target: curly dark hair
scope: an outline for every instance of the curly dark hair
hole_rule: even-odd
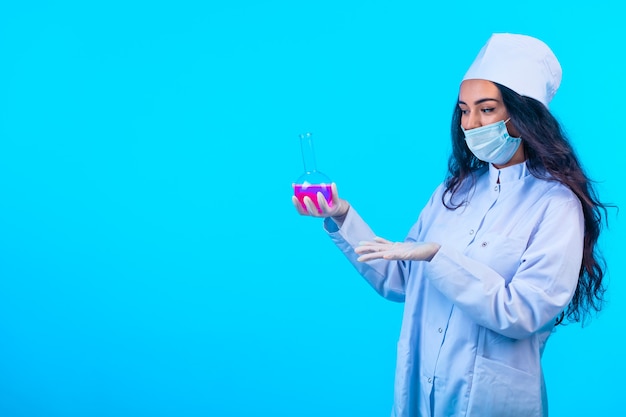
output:
[[[607,207],[611,206],[600,202],[592,180],[586,175],[560,124],[546,107],[535,99],[521,95],[502,85],[494,83],[500,91],[511,121],[522,137],[527,166],[532,175],[539,178],[558,181],[571,189],[579,199],[582,205],[585,227],[583,256],[577,288],[569,305],[557,318],[555,325],[563,324],[565,319],[570,322],[583,322],[591,311],[599,312],[603,307],[606,288],[603,282],[606,266],[604,259],[599,252],[597,243],[602,227],[606,222]],[[448,172],[445,182],[446,188],[442,198],[444,205],[449,209],[454,210],[465,204],[465,200],[456,204],[451,202],[468,183],[473,184],[475,180],[475,172],[488,165],[474,156],[466,144],[461,125],[461,110],[456,102],[451,124],[452,144],[452,153],[448,162]],[[447,194],[451,198],[446,202]]]

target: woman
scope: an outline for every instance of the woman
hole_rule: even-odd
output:
[[[564,320],[579,321],[591,310],[601,310],[604,267],[596,249],[605,207],[600,203],[571,146],[547,106],[561,83],[561,67],[549,47],[533,37],[510,34],[494,34],[482,49],[462,81],[452,120],[452,149],[447,180],[436,189],[403,243],[378,238],[346,200],[340,198],[334,184],[331,204],[318,194],[319,211],[310,198],[305,199],[305,211],[294,196],[293,203],[300,214],[325,218],[324,225],[331,238],[377,292],[388,299],[405,303],[402,327],[398,345],[393,416],[547,416],[547,400],[540,359],[553,327]]]

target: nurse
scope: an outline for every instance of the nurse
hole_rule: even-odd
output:
[[[436,189],[403,242],[392,242],[377,236],[347,201],[339,197],[334,183],[331,206],[318,194],[319,211],[310,198],[305,199],[306,212],[294,196],[293,204],[301,215],[324,218],[324,227],[335,244],[378,293],[389,300],[404,302],[404,315],[398,345],[392,416],[478,416],[547,416],[548,407],[540,358],[554,327],[565,321],[581,321],[587,313],[602,309],[604,265],[596,248],[606,207],[598,199],[571,146],[548,107],[561,82],[561,66],[548,45],[528,35],[492,34],[463,78],[452,118],[452,152],[445,181]]]

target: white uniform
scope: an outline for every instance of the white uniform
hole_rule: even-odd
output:
[[[375,235],[354,209],[350,209],[340,230],[329,218],[324,226],[336,244],[377,292],[387,299],[405,302],[402,327],[398,345],[394,401],[392,416],[410,417],[425,416],[526,417],[547,415],[547,404],[540,360],[545,344],[553,329],[556,318],[570,302],[577,285],[583,250],[584,220],[580,202],[570,189],[557,182],[539,179],[528,173],[527,166],[523,163],[502,169],[490,166],[477,173],[475,185],[454,199],[469,198],[468,204],[455,210],[447,210],[442,203],[443,185],[437,189],[406,237],[407,241],[437,242],[442,247],[430,262],[376,260],[365,263],[358,262],[354,249],[360,241],[372,239]]]

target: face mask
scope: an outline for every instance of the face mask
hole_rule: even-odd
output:
[[[507,121],[502,121],[469,130],[462,129],[464,133],[467,145],[474,155],[480,160],[498,165],[504,164],[510,161],[517,150],[521,142],[521,138],[514,138],[509,135],[505,125],[510,119],[505,120]]]

